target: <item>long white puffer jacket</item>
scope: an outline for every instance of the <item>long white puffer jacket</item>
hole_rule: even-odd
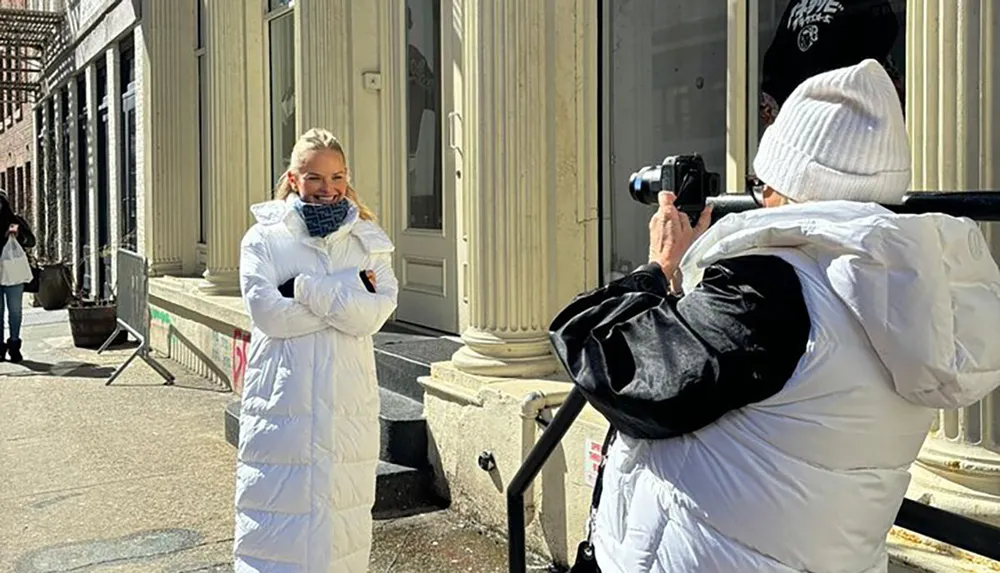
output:
[[[242,401],[236,482],[235,572],[301,573],[310,572],[365,573],[368,568],[379,439],[379,405],[372,337],[395,310],[398,286],[391,267],[392,242],[376,224],[359,220],[356,207],[339,230],[324,238],[310,238],[301,217],[291,207],[289,201],[270,201],[251,207],[258,222],[246,233],[241,246],[240,273],[242,293],[253,327]],[[358,275],[363,268],[376,271],[376,294],[368,293]],[[282,297],[276,287],[296,276],[294,299]]]
[[[703,429],[675,439],[652,442],[621,437],[609,452],[603,493],[595,524],[595,551],[603,573],[871,573],[887,571],[886,537],[909,483],[909,470],[927,434],[936,408],[962,407],[973,403],[1000,385],[1000,274],[978,227],[970,221],[938,215],[898,216],[876,205],[845,202],[822,202],[759,210],[724,218],[695,243],[682,264],[686,291],[693,290],[707,264],[746,254],[776,254],[796,267],[813,326],[805,353],[785,387],[773,397],[732,412]]]

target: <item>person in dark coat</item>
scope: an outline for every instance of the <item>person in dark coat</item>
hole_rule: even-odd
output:
[[[23,296],[25,283],[10,285],[0,285],[0,328],[2,328],[3,314],[7,315],[9,338],[4,342],[0,336],[0,362],[9,358],[11,362],[18,363],[24,360],[21,351],[22,344],[20,333],[22,320]],[[20,246],[26,251],[35,246],[36,240],[26,220],[15,212],[11,206],[7,192],[0,188],[0,228],[4,229],[6,236],[3,242],[5,245],[9,237],[15,237]]]

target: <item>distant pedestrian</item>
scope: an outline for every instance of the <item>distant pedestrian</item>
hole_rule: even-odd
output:
[[[292,150],[289,169],[283,176],[275,199],[251,207],[257,222],[242,239],[240,263],[241,292],[252,323],[251,343],[242,400],[236,482],[235,573],[263,572],[276,573],[364,573],[368,570],[379,446],[379,402],[372,337],[396,309],[398,288],[392,265],[393,244],[351,186],[345,153],[337,139],[328,131],[313,128],[300,137]]]
[[[14,212],[5,189],[0,188],[0,227],[6,231],[3,243],[4,254],[0,261],[0,330],[5,313],[7,315],[8,337],[5,343],[0,335],[0,361],[8,359],[16,364],[24,360],[21,352],[22,344],[20,334],[22,322],[23,296],[25,286],[31,279],[31,270],[28,264],[25,251],[35,247],[36,240],[24,218]]]

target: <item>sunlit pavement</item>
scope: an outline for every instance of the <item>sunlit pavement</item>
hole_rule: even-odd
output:
[[[131,346],[102,353],[74,348],[65,311],[50,312],[26,307],[23,333],[25,361],[21,365],[0,364],[0,571],[17,573],[98,572],[214,573],[231,571],[233,473],[235,451],[223,438],[223,409],[233,395],[169,361],[162,361],[177,377],[176,386],[166,386],[142,361],[134,361],[112,385],[104,386],[109,374],[131,353]],[[421,573],[468,571],[489,573],[506,571],[505,542],[445,512],[377,523],[370,572]],[[534,571],[546,570],[538,560]]]

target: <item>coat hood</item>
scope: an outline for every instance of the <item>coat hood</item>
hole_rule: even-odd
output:
[[[682,263],[686,293],[699,282],[705,267],[718,260],[765,250],[778,254],[785,250],[798,251],[815,260],[830,286],[861,325],[892,378],[896,392],[907,401],[927,407],[951,409],[971,405],[1000,385],[1000,338],[996,334],[1000,318],[1000,271],[976,222],[939,214],[898,215],[876,204],[844,201],[825,201],[750,211],[724,217],[693,244]]]
[[[362,244],[369,254],[380,253],[389,253],[394,251],[394,246],[390,238],[376,223],[360,219],[358,207],[352,202],[352,208],[340,230],[333,234],[349,233],[355,236]],[[250,210],[258,224],[266,226],[284,223],[295,234],[307,239],[305,224],[291,206],[297,195],[293,194],[284,200],[278,199],[263,202],[251,205]]]

